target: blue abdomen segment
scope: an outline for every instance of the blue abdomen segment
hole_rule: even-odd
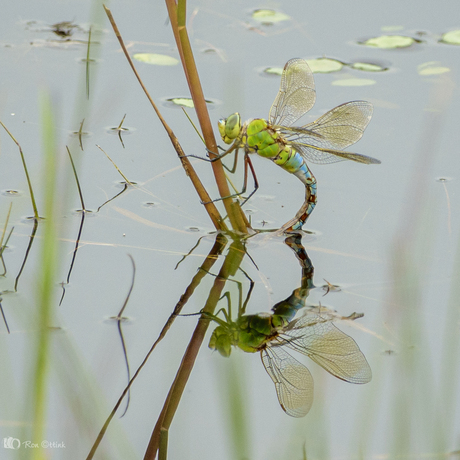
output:
[[[280,229],[286,232],[301,230],[303,225],[313,210],[316,205],[317,199],[317,187],[316,180],[302,156],[288,145],[272,160],[277,164],[288,172],[295,175],[305,184],[306,190],[306,196],[305,201],[301,208],[296,215],[294,219],[291,220]]]

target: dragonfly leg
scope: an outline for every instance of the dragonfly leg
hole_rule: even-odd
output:
[[[238,144],[234,143],[230,148],[225,151],[221,153],[216,153],[209,149],[206,149],[209,156],[209,153],[216,155],[212,158],[207,158],[197,155],[192,154],[188,155],[184,155],[187,157],[195,158],[212,163],[221,159],[236,149],[238,150]],[[223,148],[219,146],[217,146],[217,148],[223,150]],[[226,169],[228,170],[227,166]]]
[[[294,174],[305,184],[306,190],[306,197],[304,203],[297,213],[295,217],[286,223],[280,228],[280,232],[284,232],[288,233],[297,231],[302,229],[302,227],[315,207],[317,202],[317,186],[316,179],[304,161],[301,168]]]
[[[214,199],[212,202],[220,201],[224,199],[238,197],[246,192],[247,186],[248,168],[248,164],[252,175],[254,179],[254,189],[249,195],[241,204],[242,206],[252,197],[259,187],[258,181],[255,172],[254,168],[250,159],[249,154],[245,152],[245,157],[244,180],[242,189],[238,192],[228,196]],[[235,161],[232,170],[228,170],[233,173],[236,168],[236,162],[237,162],[236,158],[238,154],[238,148],[235,155]],[[202,202],[202,204],[208,204],[211,202]]]
[[[247,186],[248,168],[248,164],[250,169],[254,180],[254,189],[242,203],[241,206],[242,206],[255,194],[259,187],[259,185],[255,171],[251,160],[248,154],[245,154],[245,164],[244,183],[243,188],[245,190],[240,193],[244,193],[246,190]]]
[[[240,268],[240,269],[245,275],[249,281],[250,285],[246,298],[243,304],[240,301],[238,316],[245,314],[247,305],[250,299],[255,283],[250,277],[244,270]]]

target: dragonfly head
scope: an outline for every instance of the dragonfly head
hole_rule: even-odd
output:
[[[218,128],[223,141],[228,144],[230,144],[239,136],[241,129],[241,115],[237,112],[224,119],[220,119],[218,123]]]
[[[218,326],[213,332],[210,339],[209,346],[210,349],[217,350],[221,355],[225,357],[229,357],[231,353],[232,340],[232,336],[228,328],[222,326]]]

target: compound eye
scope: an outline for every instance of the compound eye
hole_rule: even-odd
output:
[[[233,139],[237,138],[240,133],[241,129],[241,118],[239,113],[235,113],[231,115],[226,119],[225,128],[225,133],[228,138]]]
[[[226,122],[228,120],[224,119],[220,119],[218,122],[218,128],[221,136],[223,140],[226,134],[225,132]]]

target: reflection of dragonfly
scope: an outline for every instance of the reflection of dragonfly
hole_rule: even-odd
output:
[[[254,152],[273,161],[287,171],[297,176],[306,185],[306,199],[304,205],[289,226],[283,229],[289,231],[301,229],[316,204],[316,180],[307,165],[306,160],[322,164],[333,163],[347,159],[366,164],[377,164],[381,161],[362,155],[341,150],[355,143],[360,139],[372,116],[373,106],[367,101],[353,101],[334,108],[313,122],[300,127],[292,127],[293,124],[313,107],[316,97],[313,75],[306,61],[301,59],[292,59],[285,65],[282,75],[280,89],[270,110],[268,121],[263,119],[248,120],[242,126],[240,114],[235,113],[219,121],[219,131],[224,142],[232,145],[228,150],[219,156],[219,158],[242,147],[246,155]],[[245,174],[244,192],[246,186],[247,173]]]
[[[247,299],[240,311],[235,322],[231,320],[231,312],[225,313],[225,320],[212,316],[213,320],[219,324],[213,332],[208,347],[218,350],[221,355],[230,356],[232,346],[236,346],[246,352],[260,352],[263,364],[275,385],[280,405],[287,414],[296,417],[306,416],[313,402],[313,380],[309,370],[287,352],[286,347],[306,355],[334,376],[351,383],[364,384],[371,380],[372,373],[366,359],[353,339],[338,329],[331,321],[336,315],[324,312],[319,309],[303,308],[312,284],[313,268],[305,251],[301,245],[286,241],[296,253],[302,265],[302,286],[294,291],[287,299],[276,304],[272,309],[273,313],[244,315]],[[305,313],[294,319],[300,309]],[[351,315],[350,320],[360,316]]]
[[[351,383],[360,384],[368,383],[371,379],[371,369],[355,341],[332,324],[330,316],[309,310],[297,319],[291,319],[291,315],[278,315],[275,309],[273,314],[242,315],[235,322],[212,318],[220,324],[212,334],[209,345],[211,349],[216,349],[224,356],[230,356],[232,344],[247,352],[260,352],[263,364],[275,385],[280,405],[287,414],[296,417],[304,417],[309,411],[313,401],[313,380],[309,370],[286,351],[287,347],[306,355],[334,376]]]

